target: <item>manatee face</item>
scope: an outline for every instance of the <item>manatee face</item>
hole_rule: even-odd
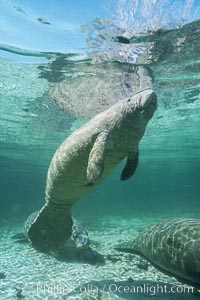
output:
[[[149,121],[152,117],[157,107],[157,98],[155,93],[150,89],[146,90],[145,90],[135,95],[127,100],[129,107],[129,111],[131,111],[135,118],[136,115],[142,119]]]
[[[151,90],[146,90],[145,92],[144,90],[139,100],[138,106],[140,111],[141,116],[144,118],[151,119],[157,107],[157,98],[155,93]]]
[[[132,97],[129,98],[123,101],[122,107],[123,115],[123,119],[122,123],[127,125],[125,127],[132,128],[134,131],[141,132],[142,135],[145,129],[148,122],[153,116],[154,113],[157,107],[157,99],[156,94],[150,89],[148,89],[138,93]]]

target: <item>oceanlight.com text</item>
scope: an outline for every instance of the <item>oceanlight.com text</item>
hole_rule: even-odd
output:
[[[47,294],[61,294],[65,295],[69,293],[76,293],[80,294],[85,293],[89,293],[94,294],[99,292],[100,290],[109,292],[113,294],[148,294],[152,296],[159,294],[182,294],[182,293],[186,294],[190,294],[194,292],[194,288],[192,287],[181,285],[176,286],[170,285],[162,285],[158,284],[152,285],[145,283],[140,285],[136,285],[126,284],[121,285],[117,283],[105,283],[96,285],[95,283],[89,283],[84,285],[64,285],[54,284],[50,285],[46,284],[37,284],[33,286],[27,285],[26,290],[30,289],[35,291],[35,289],[38,294],[42,293]]]

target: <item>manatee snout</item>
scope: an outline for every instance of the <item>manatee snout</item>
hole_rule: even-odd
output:
[[[151,107],[153,111],[154,110],[155,111],[157,107],[157,97],[155,93],[151,90],[146,90],[145,92],[144,90],[140,99],[139,106],[140,110],[144,110]]]

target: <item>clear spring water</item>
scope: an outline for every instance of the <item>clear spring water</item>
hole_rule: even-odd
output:
[[[182,1],[182,11],[189,21],[182,20],[178,15],[171,17],[172,24],[158,24],[158,17],[153,19],[159,1],[149,1],[152,3],[151,17],[143,28],[142,32],[138,31],[139,20],[142,25],[145,12],[140,21],[141,7],[132,18],[124,18],[129,14],[126,5],[132,3],[127,1],[116,1],[115,6],[117,13],[114,19],[112,16],[91,20],[98,15],[99,4],[93,4],[89,10],[90,1],[83,7],[86,18],[82,20],[81,5],[78,1],[70,6],[72,14],[71,18],[73,30],[70,31],[70,24],[58,23],[58,15],[62,10],[60,6],[65,5],[65,0],[56,10],[53,18],[53,11],[55,3],[51,1],[48,15],[43,4],[39,8],[39,2],[28,8],[27,3],[20,6],[18,2],[7,2],[1,1],[0,6],[5,27],[1,26],[2,38],[0,48],[0,159],[0,227],[12,224],[21,224],[31,212],[41,207],[44,200],[45,179],[50,160],[58,146],[68,135],[94,115],[120,100],[146,87],[152,87],[158,96],[158,108],[153,118],[148,125],[145,135],[140,145],[140,162],[136,174],[127,182],[119,182],[120,174],[125,162],[121,163],[108,179],[77,203],[74,209],[74,215],[81,219],[105,218],[106,216],[128,218],[136,217],[141,219],[145,216],[157,216],[161,217],[178,216],[199,217],[200,209],[199,175],[200,165],[200,53],[200,20],[192,20],[191,16],[199,13],[198,3],[194,1],[189,16],[184,9],[193,1]],[[83,36],[74,30],[76,16],[75,11],[79,12],[80,24],[85,24]],[[19,19],[25,35],[14,35],[13,30]],[[32,27],[33,41],[28,42],[26,25]],[[60,43],[67,29],[70,33],[66,38],[66,44]],[[87,38],[89,47],[82,48],[83,37]],[[163,5],[160,16],[168,9]],[[164,4],[170,6],[170,1],[160,1]],[[59,41],[51,40],[51,35]],[[43,41],[42,35],[48,38]],[[138,1],[131,1],[136,5]],[[112,4],[108,7],[112,11]],[[135,29],[131,24],[136,24]],[[41,36],[37,35],[41,31]]]

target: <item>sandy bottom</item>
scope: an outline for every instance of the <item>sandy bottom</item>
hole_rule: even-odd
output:
[[[60,261],[53,256],[40,253],[35,250],[28,244],[24,244],[16,243],[12,236],[14,234],[21,231],[21,226],[17,225],[5,225],[0,228],[0,299],[4,300],[25,299],[49,299],[89,299],[161,299],[179,299],[183,300],[198,299],[199,296],[193,293],[193,289],[179,283],[173,278],[167,276],[157,270],[143,259],[133,254],[119,252],[113,249],[115,246],[126,241],[131,241],[135,238],[145,225],[154,222],[162,218],[156,217],[134,218],[118,218],[104,217],[103,219],[87,220],[81,220],[82,225],[88,230],[91,242],[91,248],[101,254],[105,258],[105,262],[92,264],[67,260],[65,261]]]

